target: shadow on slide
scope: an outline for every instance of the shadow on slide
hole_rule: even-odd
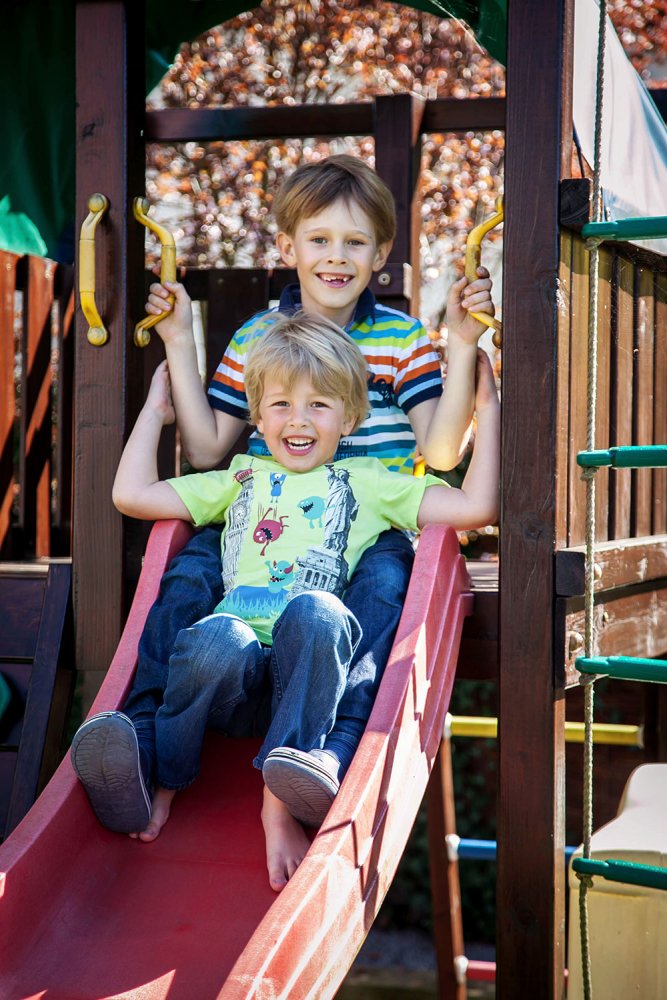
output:
[[[463,619],[471,607],[466,568],[453,530],[432,526],[423,532],[395,645],[364,736],[338,796],[297,873],[279,897],[268,886],[260,816],[262,779],[251,763],[257,743],[231,740],[210,733],[199,779],[176,798],[169,823],[154,844],[143,844],[99,827],[67,757],[27,816],[0,848],[0,997],[4,1000],[111,1000],[206,1000],[256,997],[325,1000],[335,994],[377,913],[407,841],[439,745],[454,678]],[[168,521],[154,525],[134,602],[114,659],[91,712],[120,707],[131,685],[140,633],[167,564],[192,533],[183,522]]]

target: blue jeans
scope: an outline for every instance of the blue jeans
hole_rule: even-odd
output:
[[[349,671],[346,688],[338,707],[336,723],[327,748],[335,751],[341,762],[343,774],[352,757],[367,722],[393,642],[405,597],[414,559],[412,544],[403,533],[392,529],[383,533],[375,544],[364,553],[343,596],[343,602],[360,624],[363,634]],[[124,711],[133,721],[137,730],[143,769],[147,783],[152,784],[155,762],[155,718],[166,691],[170,657],[180,631],[189,627],[209,614],[222,598],[220,527],[208,527],[198,532],[175,558],[163,578],[158,598],[149,613],[139,646],[138,669]]]
[[[333,594],[315,591],[300,594],[291,600],[274,626],[272,648],[262,646],[247,622],[228,614],[214,614],[179,633],[170,662],[168,679],[163,702],[156,715],[157,781],[162,787],[179,790],[190,784],[198,774],[205,731],[209,726],[231,737],[264,735],[264,741],[254,763],[260,770],[268,752],[281,745],[303,750],[322,749],[336,719],[336,711],[346,686],[349,666],[361,637],[361,630],[355,618]]]

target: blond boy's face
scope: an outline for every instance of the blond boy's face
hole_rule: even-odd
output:
[[[386,262],[392,243],[377,245],[373,223],[360,207],[354,203],[348,204],[341,199],[333,203],[317,215],[300,221],[292,235],[278,233],[277,244],[284,263],[297,269],[304,310],[324,316],[344,327],[352,319],[358,299],[369,283],[373,272],[381,269]]]
[[[318,392],[307,377],[298,378],[289,389],[279,377],[266,376],[259,408],[257,428],[264,436],[266,444],[273,458],[288,470],[295,472],[305,472],[331,461],[338,448],[340,438],[353,430],[354,420],[346,415],[344,401],[339,397],[334,397]]]

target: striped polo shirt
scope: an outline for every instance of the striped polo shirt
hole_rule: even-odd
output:
[[[440,397],[443,390],[440,363],[426,331],[420,322],[399,311],[378,303],[370,290],[366,289],[359,298],[354,315],[346,330],[364,354],[369,370],[368,388],[371,408],[368,417],[354,432],[342,439],[335,460],[369,456],[379,459],[390,471],[412,473],[416,442],[408,416],[410,409],[426,400]],[[300,289],[296,283],[284,288],[278,307],[257,313],[234,334],[208,388],[208,398],[211,406],[238,418],[247,419],[248,409],[244,386],[244,367],[248,352],[255,342],[275,321],[281,312],[293,312],[301,307]],[[263,456],[269,455],[262,434],[255,430],[248,443],[248,453]]]

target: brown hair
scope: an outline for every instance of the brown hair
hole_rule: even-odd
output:
[[[339,154],[314,163],[303,164],[282,184],[274,200],[273,211],[280,231],[293,235],[298,224],[304,219],[313,217],[338,200],[343,199],[347,204],[354,203],[365,212],[373,224],[378,245],[390,242],[396,234],[396,217],[393,197],[389,189],[376,173],[360,158],[345,154]]]
[[[368,415],[367,366],[361,351],[345,331],[332,321],[318,315],[301,311],[289,315],[283,314],[254,344],[248,356],[244,374],[244,383],[251,420],[257,422],[267,373],[283,380],[289,389],[298,378],[304,376],[310,379],[316,391],[345,402],[345,416],[355,420],[355,430]]]

